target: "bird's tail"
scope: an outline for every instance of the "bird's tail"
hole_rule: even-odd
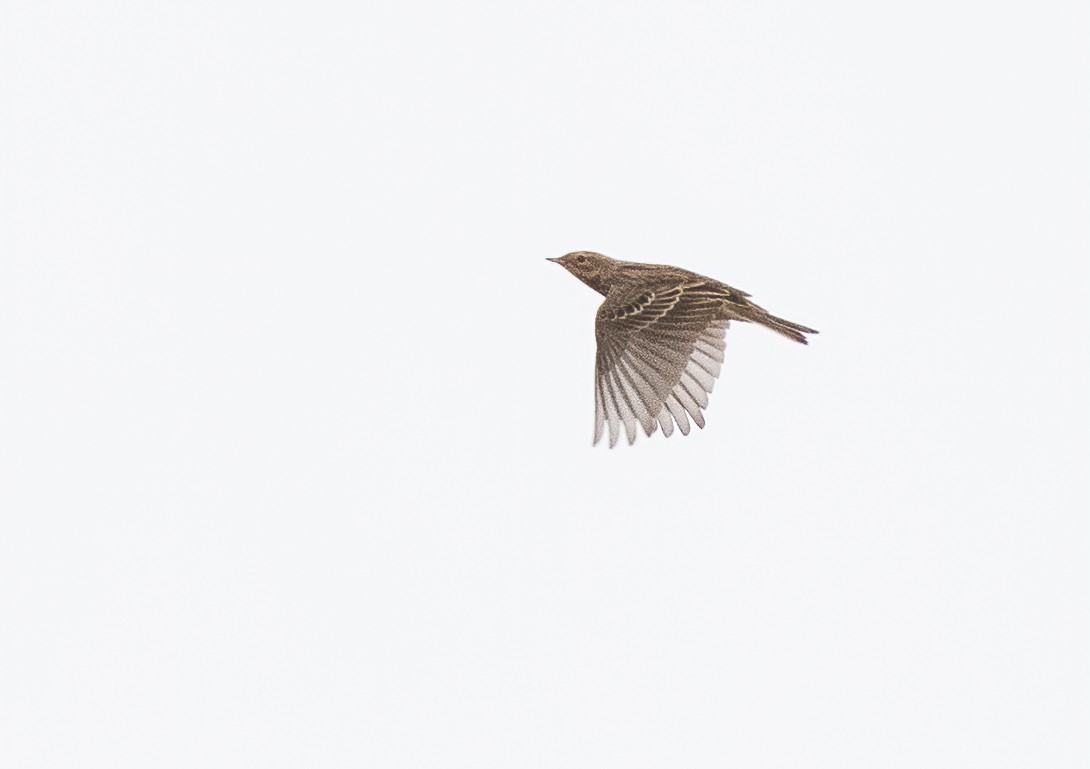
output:
[[[747,320],[760,324],[798,343],[809,344],[805,334],[818,334],[817,330],[774,316],[762,309],[747,316]]]

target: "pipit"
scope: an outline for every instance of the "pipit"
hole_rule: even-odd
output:
[[[610,448],[617,444],[622,423],[630,445],[636,440],[637,422],[649,437],[659,426],[668,438],[676,424],[685,436],[690,432],[690,418],[702,429],[705,423],[703,413],[724,359],[725,333],[731,320],[758,323],[804,345],[808,335],[818,331],[774,316],[750,300],[749,294],[718,281],[677,267],[620,261],[595,252],[579,251],[548,260],[558,263],[591,288],[606,296],[596,315],[595,429],[593,443],[598,444],[608,423]]]

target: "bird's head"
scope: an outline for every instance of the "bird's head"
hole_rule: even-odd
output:
[[[547,260],[561,265],[580,280],[603,295],[607,293],[612,282],[614,268],[618,261],[599,253],[590,251],[575,251],[558,258],[551,258]]]

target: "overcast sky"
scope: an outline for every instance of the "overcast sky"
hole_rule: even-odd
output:
[[[912,2],[580,3],[5,2],[0,22],[0,761],[10,767],[862,767],[1084,768],[1090,761],[1090,216],[1090,13],[1085,3]],[[732,327],[705,430],[592,449],[594,314],[600,297],[545,258],[580,249],[686,267],[743,289],[772,312],[822,331],[806,348],[755,326]]]

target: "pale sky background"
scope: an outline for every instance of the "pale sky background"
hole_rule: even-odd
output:
[[[775,767],[1080,768],[1090,765],[1090,13],[1086,3],[975,2],[491,3],[317,2],[67,3],[9,1],[0,10],[0,762],[5,767]],[[822,331],[807,348],[752,326],[733,327],[705,431],[593,450],[593,318],[598,296],[544,258],[579,249],[684,266],[747,290],[769,310]]]

